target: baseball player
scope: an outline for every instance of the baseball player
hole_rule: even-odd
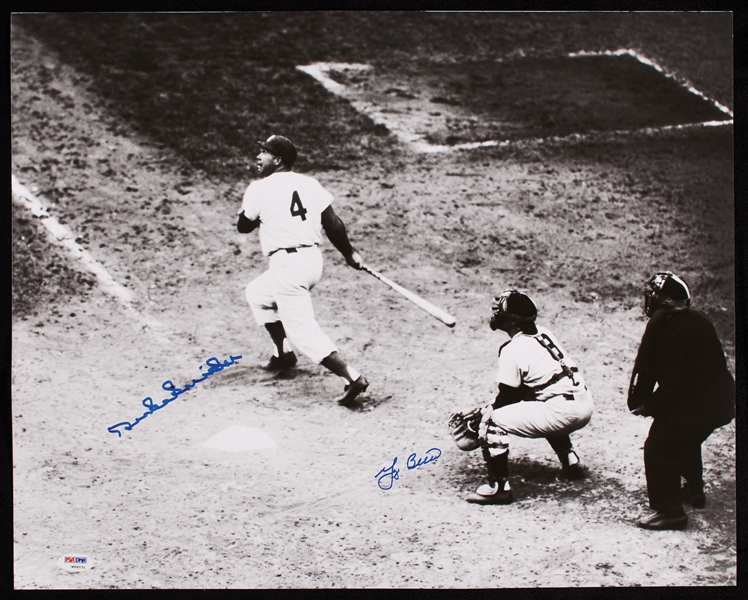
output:
[[[339,403],[348,405],[370,385],[365,377],[346,363],[329,337],[322,331],[315,318],[310,292],[319,281],[323,270],[323,258],[319,247],[322,229],[352,268],[362,269],[362,258],[350,243],[344,224],[335,213],[332,206],[333,197],[316,179],[291,171],[298,153],[292,142],[284,137],[272,134],[265,142],[258,142],[261,149],[257,157],[257,168],[261,179],[250,184],[244,195],[237,225],[239,233],[249,233],[258,227],[262,250],[269,259],[269,269],[247,285],[245,294],[256,321],[267,330],[274,344],[273,356],[264,368],[269,371],[280,372],[293,367],[297,361],[294,347],[315,362],[320,363],[347,382]]]
[[[592,397],[576,365],[549,330],[535,325],[537,309],[530,297],[515,290],[507,290],[494,300],[490,325],[492,330],[500,329],[511,337],[499,350],[497,382],[499,391],[493,403],[484,409],[479,429],[479,436],[488,473],[488,483],[481,485],[468,502],[480,504],[509,504],[513,499],[508,477],[509,434],[530,438],[546,438],[557,455],[562,465],[561,477],[569,479],[580,479],[585,476],[585,470],[572,446],[569,434],[583,427],[589,422],[593,409]]]
[[[705,502],[701,445],[716,428],[727,424],[735,417],[734,380],[728,369],[722,346],[713,325],[701,314],[690,308],[691,297],[687,284],[672,272],[659,272],[649,280],[645,289],[645,313],[649,318],[636,358],[628,395],[628,406],[633,414],[655,417],[643,448],[649,504],[654,513],[638,521],[640,527],[652,530],[677,530],[686,528],[688,519],[681,502],[681,475],[687,482],[684,490],[687,501],[695,508],[704,508]]]

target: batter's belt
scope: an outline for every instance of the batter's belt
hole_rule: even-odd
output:
[[[294,247],[288,248],[278,248],[268,253],[268,257],[269,257],[276,253],[280,251],[284,251],[287,253],[296,253],[297,249],[315,247],[319,244],[315,243],[310,245],[302,245]]]

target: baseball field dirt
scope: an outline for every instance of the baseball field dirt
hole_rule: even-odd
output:
[[[704,445],[707,507],[689,511],[687,531],[646,532],[635,521],[647,510],[642,447],[651,420],[629,414],[624,398],[644,325],[642,284],[655,270],[674,270],[690,284],[695,306],[714,322],[735,373],[731,16],[727,13],[428,14],[353,13],[81,14],[13,15],[11,37],[12,167],[15,176],[134,299],[130,303],[108,295],[16,196],[13,205],[13,350],[12,361],[14,586],[19,589],[282,588],[490,588],[736,585],[735,423],[717,430]],[[324,243],[325,275],[313,293],[318,322],[371,384],[353,411],[332,402],[343,390],[341,380],[302,356],[294,372],[275,378],[261,369],[273,348],[250,314],[242,289],[267,267],[255,232],[245,237],[234,229],[242,193],[252,179],[257,140],[275,133],[294,139],[300,154],[297,170],[317,177],[335,196],[335,207],[366,264],[457,317],[457,326],[448,329],[368,274],[350,269],[330,243]],[[558,481],[559,465],[545,441],[511,438],[510,475],[516,501],[506,506],[475,506],[464,501],[485,477],[480,452],[461,452],[449,438],[449,414],[493,400],[497,350],[507,337],[488,328],[492,296],[512,286],[531,294],[539,309],[539,323],[553,330],[584,373],[596,402],[592,421],[571,438],[590,475],[582,481]],[[418,152],[393,130],[296,67],[324,62],[367,65],[382,76],[383,101],[414,102],[412,112],[442,119],[439,129],[413,121],[425,144],[445,144],[445,151]],[[143,416],[143,398],[165,399],[167,387],[197,380],[207,370],[211,375],[119,436],[107,428]],[[661,70],[601,58],[624,48],[653,61]],[[89,568],[70,573],[57,563],[63,557],[86,557]],[[597,52],[592,69],[575,68],[568,55]],[[396,457],[400,478],[381,479]],[[493,140],[497,144],[467,150],[457,144]]]

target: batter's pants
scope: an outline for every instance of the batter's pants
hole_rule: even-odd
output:
[[[299,248],[296,252],[288,253],[283,250],[274,253],[269,259],[269,269],[247,285],[245,295],[258,324],[263,328],[265,324],[281,321],[292,346],[307,356],[313,361],[319,363],[337,349],[333,342],[321,329],[315,318],[310,292],[319,281],[323,270],[322,254],[318,246],[306,248]]]
[[[494,410],[489,420],[486,438],[490,456],[497,456],[509,450],[509,434],[530,438],[545,438],[566,435],[583,427],[589,422],[593,411],[593,400],[590,392],[585,389],[574,394],[575,400],[567,399],[563,396],[556,396],[545,401],[524,401],[508,405]]]
[[[645,470],[650,507],[654,510],[676,515],[684,514],[681,498],[681,476],[686,479],[691,490],[701,490],[703,486],[703,468],[701,450],[701,445],[713,431],[713,426],[685,429],[682,425],[655,418],[644,445],[644,454]]]

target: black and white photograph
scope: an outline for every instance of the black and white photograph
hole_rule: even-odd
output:
[[[462,12],[324,10],[250,12],[17,12],[10,15],[10,94],[12,197],[12,326],[11,373],[13,589],[18,590],[190,590],[599,588],[737,586],[735,381],[736,343],[733,51],[733,12]]]

